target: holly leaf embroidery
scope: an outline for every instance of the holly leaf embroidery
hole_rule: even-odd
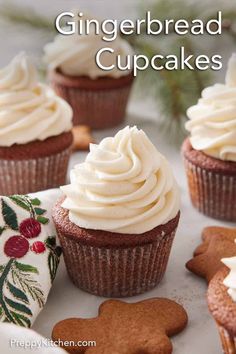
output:
[[[37,217],[37,221],[38,221],[42,224],[48,224],[49,223],[49,219],[40,215],[40,216]]]
[[[23,196],[18,195],[15,195],[8,197],[16,204],[26,210],[30,212],[30,207],[27,203],[27,202]]]
[[[16,298],[23,301],[24,302],[28,304],[29,302],[29,301],[27,297],[23,291],[16,287],[8,281],[7,282],[7,286],[9,290],[14,297],[15,298]]]
[[[35,206],[39,206],[41,203],[39,199],[37,198],[33,198],[35,199],[30,199],[31,204]]]
[[[38,271],[36,267],[26,264],[20,263],[16,261],[15,260],[15,265],[17,268],[18,269],[23,272],[35,273],[38,274]]]
[[[0,320],[4,322],[11,322],[18,325],[30,327],[31,323],[32,311],[31,311],[29,298],[38,303],[39,307],[42,309],[45,303],[44,293],[40,285],[33,275],[34,274],[38,274],[37,268],[28,264],[23,264],[11,258],[3,267],[2,265],[3,271],[0,277]]]
[[[2,199],[2,212],[3,218],[7,226],[8,226],[13,230],[18,230],[18,225],[17,216],[14,210]]]
[[[49,267],[50,275],[51,282],[53,282],[55,278],[57,270],[59,263],[59,259],[55,253],[54,252],[50,252],[48,258],[48,263]]]
[[[32,313],[30,309],[26,306],[22,304],[12,300],[5,296],[4,298],[6,303],[12,308],[19,312],[24,313],[28,315],[32,316]]]
[[[46,244],[49,248],[50,247],[54,248],[56,245],[56,237],[54,236],[49,236],[46,240]]]
[[[46,211],[47,210],[37,207],[35,207],[34,210],[37,216],[38,215],[43,215]]]
[[[46,245],[49,250],[48,261],[49,270],[50,274],[51,282],[53,282],[55,278],[56,274],[60,259],[61,251],[61,247],[57,246],[56,245],[56,238],[53,236],[49,237],[48,237],[46,241]]]
[[[0,236],[1,236],[3,232],[4,232],[6,228],[4,227],[0,227]]]
[[[18,325],[19,324],[21,326],[25,326],[25,324],[28,328],[29,327],[31,326],[31,322],[28,318],[21,314],[17,313],[13,311],[11,311],[11,314],[13,318],[14,318]]]
[[[34,277],[32,277],[30,273],[34,273],[38,274],[38,269],[30,265],[23,264],[16,261],[14,261],[15,266],[15,270],[13,270],[13,278],[14,284],[18,287],[20,286],[22,291],[26,293],[25,294],[30,296],[33,300],[38,302],[39,307],[41,308],[44,306],[45,302],[44,294],[39,283],[36,281]]]

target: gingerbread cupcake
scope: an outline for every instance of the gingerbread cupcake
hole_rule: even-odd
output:
[[[99,145],[91,144],[89,153],[84,163],[77,165],[71,172],[71,184],[61,188],[65,196],[57,202],[53,212],[53,217],[60,239],[69,276],[76,285],[88,292],[102,296],[113,297],[131,296],[142,293],[155,287],[161,280],[165,272],[172,244],[178,224],[180,215],[179,211],[180,205],[179,191],[168,162],[156,149],[141,129],[127,127],[112,137],[103,139]]]
[[[222,344],[223,350],[225,354],[231,354],[236,353],[236,281],[235,283],[236,275],[236,257],[222,259],[223,263],[230,269],[223,267],[214,277],[210,283],[208,290],[208,303],[210,311],[216,322],[219,332]]]
[[[185,140],[182,149],[188,181],[190,194],[193,205],[200,211],[205,214],[214,218],[231,221],[236,221],[236,205],[235,201],[236,195],[236,54],[233,54],[229,61],[225,84],[217,84],[203,90],[201,98],[196,105],[188,109],[187,114],[190,119],[186,124],[186,128],[190,133],[190,137]]]
[[[116,57],[120,55],[122,67],[126,67],[126,56],[133,53],[133,52],[128,42],[118,37],[114,41],[104,42],[102,34],[97,35],[94,31],[95,27],[90,28],[90,34],[78,34],[78,32],[72,35],[57,35],[54,41],[45,46],[45,53],[44,60],[48,66],[48,75],[50,83],[58,95],[65,99],[72,106],[74,114],[73,119],[74,125],[87,125],[94,129],[102,129],[115,126],[121,123],[124,119],[128,100],[133,80],[133,75],[131,71],[127,69],[122,71],[116,68],[108,71],[100,68],[96,63],[96,55],[101,48],[108,47],[112,49],[113,53],[103,53],[101,61],[103,66],[108,67],[116,63]],[[84,15],[80,20],[85,27],[85,20],[92,19],[88,16]]]
[[[36,69],[25,54],[21,53],[13,59],[11,63],[0,71],[0,195],[23,194],[55,187],[65,183],[68,163],[73,139],[71,131],[72,121],[72,111],[69,105],[63,100],[55,95],[53,91],[47,86],[38,82],[37,79]]]

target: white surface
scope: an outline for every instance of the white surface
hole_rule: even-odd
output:
[[[150,120],[145,119],[145,115],[133,117],[131,113],[127,122],[132,125],[136,124],[145,131],[161,152],[165,154],[172,164],[175,175],[181,188],[182,196],[182,209],[181,220],[172,250],[166,274],[160,285],[153,290],[143,295],[126,299],[130,302],[133,302],[152,297],[167,297],[176,301],[182,304],[188,312],[189,320],[189,324],[186,330],[172,339],[174,347],[174,354],[218,354],[222,353],[220,343],[215,325],[208,312],[205,297],[207,287],[204,281],[190,273],[185,268],[185,262],[190,259],[194,248],[200,243],[200,234],[203,227],[210,225],[220,225],[221,223],[203,216],[199,213],[191,206],[188,194],[184,172],[179,150],[167,143],[157,125]],[[50,336],[54,324],[60,320],[70,317],[92,317],[97,315],[97,310],[99,305],[104,299],[84,292],[75,287],[70,281],[65,270],[64,262],[61,262],[59,272],[51,292],[47,305],[36,321],[33,328],[45,336]],[[104,136],[113,135],[118,129],[110,130],[95,134],[98,142]],[[72,157],[71,165],[82,161],[85,157],[85,153],[77,153]],[[134,102],[130,108],[130,112],[138,111]],[[145,112],[143,108],[141,112]]]

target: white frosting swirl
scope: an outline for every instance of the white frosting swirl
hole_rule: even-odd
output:
[[[129,74],[131,70],[120,70],[116,67],[110,71],[105,71],[98,67],[95,60],[97,52],[104,47],[108,47],[114,50],[114,53],[103,53],[101,59],[102,64],[107,67],[116,63],[116,58],[119,54],[121,58],[121,64],[123,68],[126,63],[126,55],[133,54],[133,50],[126,40],[121,39],[119,36],[112,41],[106,42],[103,39],[103,34],[95,34],[95,28],[92,24],[90,28],[90,33],[88,34],[81,34],[76,33],[71,35],[57,35],[52,43],[47,44],[44,49],[45,53],[44,60],[49,66],[49,69],[54,69],[58,68],[65,74],[71,76],[87,76],[93,79],[105,76],[116,78]],[[84,14],[80,20],[84,29],[86,20],[95,19]]]
[[[230,270],[229,274],[227,276],[224,280],[223,282],[226,287],[228,287],[228,293],[232,299],[232,300],[236,302],[236,257],[232,257],[230,258],[226,258],[222,259],[222,261]]]
[[[136,128],[126,127],[114,136],[103,139],[99,145],[91,144],[89,153],[84,163],[77,165],[71,172],[71,184],[61,188],[67,197],[61,206],[69,210],[69,220],[82,228],[102,230],[120,233],[140,234],[166,223],[176,216],[180,207],[180,201],[179,190],[168,162],[156,149],[143,131]]]
[[[202,98],[198,101],[197,105],[193,106],[188,109],[187,114],[190,119],[186,124],[186,128],[191,134],[190,140],[194,149],[203,151],[208,155],[223,160],[232,161],[236,161],[236,54],[233,54],[229,61],[225,84],[216,84],[203,90],[202,94]]]
[[[66,102],[54,94],[54,92],[46,85],[38,83],[36,69],[24,53],[21,53],[13,59],[8,66],[0,70],[0,146],[10,146],[14,144],[24,144],[36,140],[44,140],[50,137],[58,135],[71,129],[72,121],[72,110]]]

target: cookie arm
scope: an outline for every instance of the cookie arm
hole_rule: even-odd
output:
[[[68,353],[75,354],[81,354],[87,352],[87,348],[83,346],[79,346],[76,344],[80,341],[95,341],[98,346],[101,336],[99,322],[99,318],[91,319],[84,319],[70,318],[57,323],[54,327],[52,333],[52,340],[58,342],[56,341],[60,341],[59,346],[65,349]],[[62,345],[66,342],[71,342],[70,345]]]

